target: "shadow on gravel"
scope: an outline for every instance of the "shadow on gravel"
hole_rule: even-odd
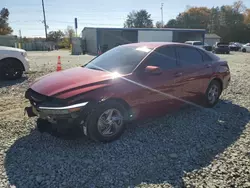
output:
[[[19,79],[15,80],[4,80],[0,79],[0,88],[1,88],[14,85],[22,83],[28,79],[26,76]]]
[[[214,158],[237,140],[250,119],[250,115],[248,110],[235,104],[222,101],[214,108],[215,113],[190,107],[172,115],[170,115],[147,122],[130,125],[122,138],[112,143],[106,144],[95,143],[85,138],[73,140],[65,140],[54,138],[46,133],[41,134],[34,130],[28,135],[17,140],[7,152],[4,164],[8,178],[10,183],[18,188],[51,187],[77,187],[81,188],[86,187],[125,187],[138,185],[144,182],[152,184],[167,183],[179,187],[183,186],[182,178],[185,170],[187,172],[209,165]]]

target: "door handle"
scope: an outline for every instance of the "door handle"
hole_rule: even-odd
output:
[[[179,72],[174,75],[177,77],[179,77],[183,75],[183,73],[181,72]]]

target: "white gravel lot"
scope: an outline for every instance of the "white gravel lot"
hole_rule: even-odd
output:
[[[14,82],[0,82],[0,187],[33,188],[43,188],[58,187],[62,188],[105,187],[109,188],[132,187],[233,187],[250,187],[250,72],[250,54],[236,53],[220,56],[228,61],[231,69],[232,80],[228,89],[224,92],[218,105],[211,111],[194,107],[188,107],[177,112],[161,118],[130,124],[121,138],[113,143],[103,144],[93,142],[84,137],[71,140],[59,139],[51,136],[46,133],[40,134],[35,128],[36,123],[35,118],[29,119],[23,115],[23,108],[28,105],[28,101],[24,99],[24,92],[35,78],[56,70],[57,56],[61,56],[63,69],[73,67],[88,62],[93,56],[84,55],[80,56],[70,56],[67,51],[56,51],[52,52],[28,52],[31,63],[31,72],[22,79]]]

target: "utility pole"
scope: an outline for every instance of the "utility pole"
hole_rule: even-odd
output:
[[[161,3],[161,13],[162,25],[162,29],[164,27],[163,16],[163,3]]]
[[[21,29],[19,29],[19,35],[20,41],[22,38],[22,36]]]
[[[43,12],[44,19],[43,24],[44,22],[45,31],[46,41],[47,39],[47,29],[46,18],[44,4],[44,0],[42,0],[42,4]]]

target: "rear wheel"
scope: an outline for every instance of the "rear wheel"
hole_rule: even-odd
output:
[[[243,47],[242,52],[246,52],[246,49],[244,48]]]
[[[97,109],[92,112],[87,119],[86,125],[87,127],[87,133],[90,138],[97,141],[104,142],[109,142],[113,141],[117,139],[121,136],[124,131],[125,127],[125,121],[127,116],[127,112],[125,108],[118,102],[114,101],[110,101],[100,105]]]
[[[222,90],[221,86],[219,82],[215,80],[213,80],[209,85],[206,92],[205,97],[206,102],[205,106],[210,108],[214,106],[218,103],[220,95],[221,95]]]
[[[22,77],[23,71],[23,67],[21,63],[18,60],[14,59],[5,59],[0,62],[0,77],[4,79],[11,80],[17,79],[21,77]]]

